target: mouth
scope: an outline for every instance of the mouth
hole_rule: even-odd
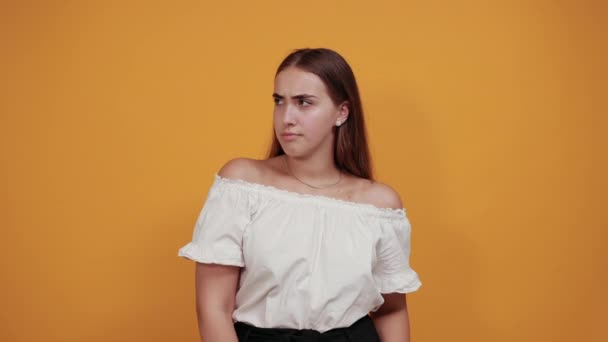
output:
[[[296,141],[299,137],[300,136],[299,134],[291,133],[285,133],[281,134],[281,140],[284,142],[289,142]]]

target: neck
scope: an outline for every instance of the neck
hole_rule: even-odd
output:
[[[300,159],[289,156],[285,154],[283,157],[292,173],[302,180],[321,184],[334,182],[338,179],[340,171],[339,171],[334,162],[333,155],[312,157],[305,159]]]

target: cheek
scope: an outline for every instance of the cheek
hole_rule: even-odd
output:
[[[314,123],[317,127],[318,128],[326,130],[331,126],[332,116],[332,115],[331,111],[326,108],[315,108],[315,110],[310,112],[310,116],[313,121],[314,119]]]
[[[316,137],[323,136],[330,130],[331,126],[330,119],[330,115],[326,111],[322,110],[314,110],[316,111],[311,111],[302,116],[300,123],[306,130],[310,135]]]

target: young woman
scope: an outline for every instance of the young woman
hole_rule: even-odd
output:
[[[295,49],[279,66],[274,79],[274,139],[267,159],[236,158],[229,161],[217,172],[195,226],[192,241],[179,250],[178,255],[196,261],[195,283],[197,312],[200,336],[204,342],[317,341],[384,342],[409,340],[409,321],[405,293],[416,291],[421,285],[418,275],[409,265],[411,226],[399,196],[392,188],[373,179],[361,101],[353,72],[345,59],[332,49]]]

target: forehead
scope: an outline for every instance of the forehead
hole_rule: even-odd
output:
[[[289,67],[278,73],[274,81],[275,92],[284,96],[289,96],[301,94],[323,95],[326,94],[326,88],[322,80],[315,74],[293,67]]]

